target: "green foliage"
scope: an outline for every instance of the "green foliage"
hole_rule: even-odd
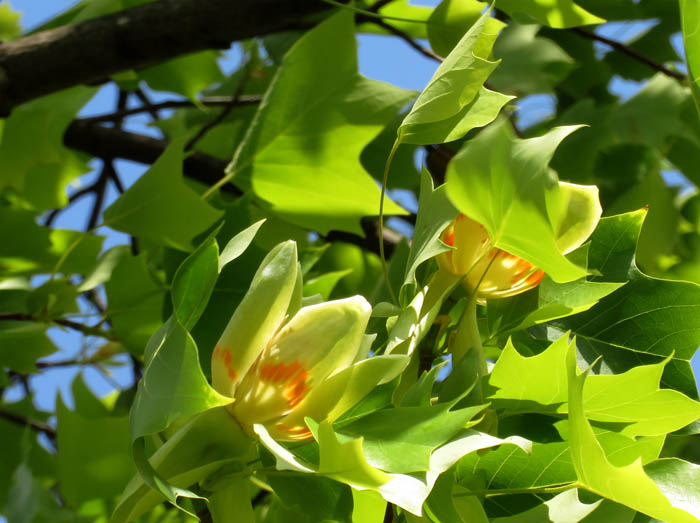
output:
[[[700,12],[696,1],[609,0],[443,0],[434,6],[366,0],[283,20],[275,9],[243,22],[260,31],[235,46],[242,53],[231,71],[219,63],[227,43],[216,37],[190,54],[168,57],[169,42],[151,42],[164,59],[120,72],[76,60],[81,86],[45,82],[45,96],[19,104],[0,123],[0,515],[12,523],[75,522],[229,522],[471,523],[700,521],[700,404],[691,362],[700,347],[700,82]],[[83,0],[23,37],[19,11],[0,5],[1,57],[20,48],[26,56],[100,18],[120,25],[150,0]],[[391,40],[434,61],[435,73],[419,94],[363,76],[359,48]],[[120,89],[114,114],[85,119],[103,100],[92,80]],[[1,70],[2,96],[12,100],[24,96],[5,87],[36,64],[23,62]],[[388,194],[382,255],[377,235],[382,177]],[[149,163],[143,175],[121,181],[122,158]],[[399,53],[388,58],[407,75],[419,64]],[[90,212],[88,231],[74,225],[78,209]],[[552,107],[540,118],[531,104],[546,98]],[[61,383],[54,407],[43,386]],[[164,93],[165,107],[148,101],[154,91]],[[240,2],[241,17],[257,6],[257,2]],[[140,57],[124,40],[120,54]],[[143,112],[152,115],[152,129],[144,129]],[[98,177],[83,177],[98,165]],[[107,383],[111,393],[93,392]]]

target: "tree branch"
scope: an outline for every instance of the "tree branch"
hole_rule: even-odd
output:
[[[66,146],[101,158],[119,158],[150,165],[164,152],[168,145],[167,141],[99,125],[90,121],[75,120],[69,127],[64,136],[64,142]],[[211,185],[223,177],[227,162],[206,154],[195,152],[185,159],[183,167],[185,175],[206,184]],[[222,189],[229,192],[239,195],[243,193],[232,184],[226,184]]]
[[[622,43],[612,40],[593,32],[578,27],[574,27],[569,30],[585,38],[597,41],[609,46],[614,49],[630,57],[647,65],[653,69],[660,72],[669,77],[680,80],[684,80],[687,78],[685,74],[675,71],[664,66],[664,65],[641,54]]]
[[[54,428],[48,424],[37,420],[33,420],[19,415],[4,409],[0,409],[0,417],[21,426],[27,426],[33,429],[45,433],[54,440],[56,436],[56,432]]]
[[[370,22],[386,30],[405,41],[410,46],[424,56],[428,58],[442,63],[444,59],[431,50],[421,45],[417,42],[408,34],[381,19],[371,19]]]
[[[157,111],[166,109],[190,108],[195,107],[194,102],[187,100],[172,100],[118,111],[111,113],[81,119],[80,121],[93,123],[112,122],[117,121],[125,117],[146,112]],[[262,96],[248,95],[250,96],[241,96],[237,98],[225,96],[206,97],[199,100],[199,103],[206,106],[230,106],[235,107],[258,104],[262,100]]]
[[[7,116],[17,105],[60,90],[81,84],[101,83],[111,75],[127,70],[147,67],[183,55],[208,49],[226,49],[233,42],[284,30],[301,19],[331,9],[328,4],[319,0],[225,0],[158,0],[101,17],[36,33],[0,46],[0,116]]]
[[[55,318],[48,320],[40,318],[36,318],[28,314],[22,313],[7,313],[3,314],[0,314],[0,321],[15,321],[38,322],[50,322],[79,332],[87,336],[95,336],[110,340],[116,341],[112,333],[108,331],[64,318]]]

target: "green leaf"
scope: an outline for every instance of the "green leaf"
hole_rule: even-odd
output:
[[[700,31],[698,31],[698,24],[700,24],[700,4],[694,0],[680,0],[681,24],[684,43],[687,67],[690,78],[691,90],[699,115],[700,113],[700,75],[700,43]]]
[[[47,324],[23,321],[0,321],[0,365],[20,373],[28,374],[36,371],[35,363],[37,359],[55,353],[58,349],[46,335]]]
[[[424,407],[401,407],[375,412],[343,427],[342,433],[363,438],[363,447],[369,463],[376,467],[392,472],[404,473],[429,470],[431,455],[435,449],[447,441],[468,424],[468,422],[483,410],[484,406],[472,407],[451,411],[454,402]]]
[[[571,457],[580,483],[587,490],[637,510],[643,513],[663,521],[686,522],[695,522],[699,520],[683,510],[674,507],[657,486],[645,473],[640,460],[622,467],[611,465],[584,414],[583,393],[587,372],[579,373],[576,364],[576,351],[573,345],[568,348],[566,365],[568,378],[568,396],[569,408]]]
[[[493,323],[492,330],[496,331],[496,335],[501,335],[508,332],[527,328],[556,319],[584,312],[592,307],[601,299],[622,287],[626,283],[600,282],[592,282],[585,278],[560,284],[545,276],[536,289],[528,293],[521,294],[509,299],[501,299],[490,303],[488,308],[489,324]]]
[[[201,412],[231,403],[231,399],[221,395],[212,388],[201,371],[196,345],[187,331],[173,315],[149,341],[144,353],[146,367],[142,378],[139,382],[137,392],[131,409],[130,428],[134,460],[141,477],[148,485],[162,495],[175,506],[186,512],[177,502],[178,497],[199,498],[202,497],[176,486],[163,479],[145,458],[143,437],[165,430],[178,419],[186,419]]]
[[[138,72],[139,77],[147,82],[150,87],[155,90],[175,92],[188,98],[196,103],[198,93],[211,84],[222,81],[224,78],[217,64],[218,52],[214,51],[203,51],[176,58],[142,70]]]
[[[499,0],[497,7],[507,13],[517,21],[528,23],[534,19],[538,22],[554,28],[563,28],[602,23],[606,21],[594,15],[582,8],[571,0]]]
[[[543,270],[556,282],[567,282],[586,276],[587,271],[568,260],[559,250],[556,232],[559,227],[556,211],[564,206],[566,193],[560,189],[556,177],[547,165],[559,142],[577,127],[558,127],[541,137],[524,140],[514,138],[506,123],[501,122],[486,129],[465,145],[449,164],[447,175],[447,194],[459,210],[486,227],[494,245],[527,260]]]
[[[254,514],[249,491],[250,482],[246,478],[234,477],[219,485],[209,498],[208,508],[212,518],[213,523],[225,523],[234,521],[242,523],[255,523],[256,519]],[[275,488],[276,494],[279,489]]]
[[[303,292],[304,296],[313,296],[319,293],[324,300],[328,300],[331,294],[339,281],[353,272],[352,269],[345,269],[345,270],[329,272],[316,277],[307,279],[304,283]]]
[[[416,283],[415,273],[419,265],[431,258],[450,249],[438,239],[441,233],[457,215],[457,211],[448,199],[446,184],[434,189],[432,178],[428,172],[424,169],[421,174],[421,183],[419,207],[404,278],[404,283]]]
[[[494,523],[535,523],[573,521],[580,521],[590,514],[601,504],[602,499],[590,504],[582,503],[579,498],[577,489],[571,489],[557,495],[534,508],[513,516],[496,518],[491,521]]]
[[[348,486],[321,476],[296,475],[292,477],[269,475],[267,479],[274,491],[286,507],[293,508],[297,514],[297,521],[305,521],[309,523],[321,521],[349,521],[350,514],[354,512],[353,499],[356,491],[352,491]]]
[[[658,364],[638,366],[622,374],[588,376],[583,392],[583,405],[587,418],[595,421],[625,424],[620,433],[631,437],[662,435],[679,430],[700,417],[700,404],[675,390],[659,389],[659,383],[667,360]],[[509,341],[489,376],[491,392],[487,397],[495,407],[518,411],[533,411],[567,413],[571,407],[567,406],[567,378],[562,371],[570,345],[567,336],[563,336],[540,354],[526,358],[520,355]]]
[[[193,415],[211,408],[231,403],[231,399],[218,394],[209,384],[200,369],[196,346],[190,335],[175,318],[171,317],[151,339],[146,347],[144,355],[146,367],[143,377],[139,383],[131,414],[131,434],[132,440],[164,430],[176,419]]]
[[[352,523],[381,523],[384,519],[386,508],[386,502],[378,493],[369,490],[361,491],[353,489],[352,492],[353,502]]]
[[[172,142],[166,150],[143,176],[139,178],[123,195],[104,211],[104,224],[116,229],[148,240],[158,245],[168,246],[188,252],[192,251],[195,238],[212,227],[222,214],[205,202],[182,181],[183,147],[185,142],[181,139]]]
[[[37,225],[34,213],[21,209],[0,205],[0,223],[12,223],[13,227],[7,227],[0,230],[0,271],[7,275],[18,274],[59,272],[65,274],[81,273],[86,274],[92,270],[102,246],[104,237],[72,230],[51,229]]]
[[[700,466],[677,458],[664,458],[645,465],[644,470],[658,486],[662,493],[670,500],[673,505],[686,511],[700,519],[700,491],[698,487],[700,483]]]
[[[240,463],[239,469],[243,468],[243,462],[254,458],[251,454],[252,440],[244,434],[235,419],[223,408],[214,408],[196,416],[176,432],[149,458],[148,464],[160,478],[179,488],[185,488],[211,475],[225,465],[233,465]],[[111,523],[121,523],[131,521],[164,501],[165,496],[152,488],[140,474],[136,474],[127,485],[110,519]]]
[[[243,254],[252,242],[258,231],[265,221],[265,218],[254,223],[234,236],[226,245],[219,256],[219,265],[218,270],[219,272],[229,263]]]
[[[112,325],[112,329],[123,344],[134,354],[141,354],[150,337],[156,332],[163,322],[163,304],[166,297],[166,291],[163,283],[158,281],[150,271],[146,261],[147,253],[143,253],[137,257],[131,256],[127,248],[122,251],[120,260],[114,268],[109,280],[105,282],[105,289],[108,300],[108,305],[106,313]]]
[[[217,280],[219,269],[219,254],[217,241],[213,236],[204,241],[179,267],[173,279],[171,293],[174,312],[180,324],[189,331],[197,322],[204,311]]]
[[[22,15],[20,12],[13,10],[9,4],[2,4],[0,7],[0,40],[6,41],[11,40],[19,36],[22,31],[20,20]]]
[[[68,202],[66,187],[70,181],[89,171],[88,167],[76,153],[63,145],[63,135],[78,111],[97,92],[95,87],[75,87],[28,102],[16,108],[4,122],[0,144],[0,188],[9,187],[15,190],[23,201],[30,207],[39,210],[43,210],[64,207]]]
[[[397,141],[401,143],[434,144],[456,140],[464,136],[471,129],[486,125],[495,119],[501,108],[512,98],[483,88],[483,84],[499,62],[488,59],[499,30],[503,27],[503,23],[491,17],[487,12],[472,26],[438,68],[427,86],[419,96],[411,110],[399,128]]]
[[[575,62],[562,48],[549,39],[537,35],[540,28],[536,25],[522,25],[515,23],[510,23],[504,30],[494,45],[494,53],[502,62],[489,78],[489,85],[499,91],[520,96],[537,93],[549,92],[576,67]]]
[[[380,189],[360,164],[360,153],[410,99],[414,94],[358,75],[352,12],[344,10],[311,29],[295,43],[286,55],[253,122],[227,170],[227,177],[243,189],[251,188],[255,195],[276,214],[293,223],[325,234],[332,229],[361,233],[359,217],[378,214]],[[386,214],[405,214],[399,206],[389,202]],[[314,78],[314,89],[309,89],[308,78]]]
[[[606,281],[631,280],[627,284],[602,300],[588,311],[553,322],[561,329],[570,329],[578,337],[580,354],[591,363],[601,355],[605,372],[621,372],[640,364],[656,363],[665,358],[671,358],[667,364],[661,382],[663,386],[673,388],[692,398],[697,398],[697,389],[689,363],[700,343],[700,286],[693,283],[650,278],[639,271],[633,264],[634,248],[645,212],[638,211],[602,219],[592,238],[589,256],[589,268],[598,270]]]
[[[416,5],[410,0],[393,0],[380,8],[378,12],[381,16],[403,18],[409,21],[393,20],[387,20],[388,23],[410,35],[414,38],[423,39],[427,38],[426,27],[434,8],[423,5]],[[359,29],[365,32],[391,35],[394,34],[377,25],[370,23],[366,23],[359,26]]]
[[[58,477],[61,487],[61,492],[69,503],[76,506],[93,499],[101,499],[110,500],[120,494],[124,486],[136,471],[131,457],[128,416],[110,416],[106,413],[96,417],[93,413],[69,410],[60,398],[57,405],[57,444],[60,448],[58,455]]]
[[[428,20],[427,35],[432,49],[441,56],[447,56],[458,43],[468,29],[479,20],[484,6],[476,0],[442,0],[438,6],[434,9]]]

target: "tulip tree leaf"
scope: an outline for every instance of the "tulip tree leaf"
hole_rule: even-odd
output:
[[[138,76],[145,81],[153,90],[170,91],[180,94],[196,102],[196,95],[211,84],[222,81],[224,77],[217,63],[218,53],[214,51],[202,51],[173,59],[139,71]]]
[[[572,0],[499,0],[497,7],[510,15],[517,21],[526,23],[534,21],[555,28],[564,28],[601,23],[605,22],[605,20],[587,11],[578,5]]]
[[[468,424],[470,420],[483,410],[484,406],[472,407],[451,411],[453,402],[424,407],[401,407],[374,412],[342,428],[342,433],[363,438],[363,447],[369,463],[384,470],[392,472],[405,473],[430,469],[430,456],[435,449],[447,441]]]
[[[669,357],[661,382],[663,386],[673,388],[692,398],[697,398],[697,390],[690,366],[690,361],[700,343],[700,285],[688,282],[660,280],[648,277],[639,271],[633,263],[634,249],[645,212],[638,211],[602,219],[592,237],[589,259],[589,268],[598,270],[605,281],[618,281],[629,279],[628,283],[584,313],[553,321],[560,329],[569,329],[578,337],[580,353],[591,363],[600,356],[607,371],[620,372],[640,364],[655,363]]]
[[[184,327],[179,323],[176,317],[171,317],[150,339],[144,353],[145,369],[143,377],[139,382],[137,391],[131,411],[130,421],[134,460],[142,479],[174,505],[186,511],[176,503],[179,497],[196,498],[200,497],[192,492],[174,486],[160,477],[146,458],[143,438],[148,435],[165,430],[176,420],[189,417],[213,408],[231,403],[231,399],[217,393],[209,384],[201,370],[196,344]]]
[[[213,235],[200,245],[179,267],[173,279],[171,293],[174,311],[179,321],[187,330],[191,330],[205,309],[218,278],[219,260],[218,245]]]
[[[499,336],[510,331],[523,329],[556,319],[584,312],[594,306],[601,299],[623,286],[625,282],[593,282],[583,278],[570,282],[560,284],[545,276],[535,290],[507,299],[498,300],[489,305],[489,323],[496,323],[493,328]]]
[[[22,321],[1,321],[0,326],[0,365],[20,373],[30,373],[36,370],[35,363],[37,359],[52,354],[58,349],[46,334],[47,325],[41,323]]]
[[[151,339],[145,349],[144,358],[146,366],[143,377],[139,384],[131,415],[131,435],[133,440],[147,435],[164,430],[174,421],[179,418],[193,415],[208,409],[230,403],[231,399],[217,393],[209,384],[200,369],[196,345],[189,334],[175,318],[171,317]]]
[[[254,223],[231,238],[222,251],[219,257],[219,265],[218,270],[219,272],[229,263],[237,258],[244,253],[255,237],[258,231],[265,221],[265,218]]]
[[[484,6],[476,0],[442,0],[438,6],[434,9],[428,21],[427,28],[428,39],[433,50],[441,56],[447,56],[457,44],[468,29],[479,20]]]
[[[700,114],[700,32],[698,29],[700,22],[700,5],[694,0],[680,0],[681,24],[685,49],[686,61],[690,78],[691,91],[699,114]]]
[[[148,460],[152,476],[157,476],[161,481],[186,487],[206,478],[226,464],[251,458],[249,454],[252,441],[242,430],[240,426],[224,407],[219,407],[208,410],[196,416],[171,436]],[[136,474],[126,486],[110,520],[113,523],[123,523],[131,521],[160,504],[167,498],[168,494],[154,490],[140,474]]]
[[[492,519],[492,523],[523,523],[546,522],[575,521],[581,521],[590,514],[601,504],[602,500],[588,504],[580,502],[577,489],[571,489],[557,495],[553,498],[533,508],[522,513],[507,517],[501,517]]]
[[[663,458],[646,465],[644,469],[659,487],[663,494],[670,500],[673,505],[690,513],[700,520],[700,465],[675,458]]]
[[[494,55],[501,59],[502,63],[492,74],[489,79],[489,83],[493,88],[503,92],[521,95],[549,92],[576,66],[574,60],[559,46],[551,40],[537,35],[539,29],[538,25],[522,25],[515,23],[510,23],[496,42],[494,46]]]
[[[361,233],[359,220],[362,216],[378,214],[380,189],[360,164],[360,155],[365,146],[388,124],[414,93],[359,76],[352,13],[343,10],[304,34],[287,53],[245,137],[227,170],[227,177],[244,189],[250,188],[274,213],[293,223],[325,234],[332,229]],[[386,214],[405,214],[398,205],[389,202]],[[314,78],[314,89],[309,89],[309,78]]]
[[[184,145],[183,139],[173,141],[170,145],[145,174],[140,177],[123,195],[104,211],[104,223],[115,229],[132,234],[137,237],[146,239],[158,245],[163,245],[189,252],[193,250],[193,240],[212,226],[223,214],[205,202],[191,189],[182,180],[183,149]]]
[[[0,228],[0,271],[7,275],[32,273],[36,274],[58,272],[66,275],[75,273],[86,274],[92,270],[102,246],[103,237],[66,229],[50,229],[37,224],[33,213],[20,209],[0,205],[0,223],[11,223],[12,227]]]
[[[659,383],[666,361],[660,363],[635,367],[622,374],[588,376],[583,391],[584,411],[588,419],[601,422],[620,423],[627,425],[619,432],[631,437],[662,435],[678,430],[700,417],[700,404],[677,391],[669,389],[659,389]],[[563,371],[569,344],[565,335],[537,356],[522,357],[509,341],[489,376],[489,384],[494,392],[487,397],[495,407],[511,410],[568,412],[567,399],[567,378]]]
[[[158,281],[151,272],[146,261],[146,253],[133,257],[127,250],[122,250],[110,278],[104,285],[108,300],[107,314],[114,331],[125,346],[135,354],[141,354],[151,335],[155,333],[163,322],[163,302],[166,297],[166,291],[163,283]]]
[[[404,278],[404,283],[416,283],[415,274],[416,270],[420,264],[441,253],[446,251],[450,248],[440,241],[439,237],[442,232],[457,215],[457,211],[447,197],[447,187],[443,185],[434,190],[432,178],[428,172],[424,170],[421,174],[421,187],[418,213]]]
[[[401,143],[424,144],[434,144],[456,140],[462,137],[471,129],[486,125],[495,119],[503,105],[509,101],[511,97],[491,91],[482,86],[499,62],[489,60],[491,49],[499,31],[505,24],[489,16],[488,11],[470,28],[436,71],[429,83],[420,95],[398,130],[397,141]]]
[[[68,203],[66,188],[69,182],[79,176],[86,173],[89,169],[76,153],[63,145],[63,135],[78,111],[96,92],[96,88],[76,87],[46,96],[17,107],[5,121],[0,142],[0,188],[11,187],[32,207],[38,210],[60,208]]]
[[[484,226],[490,235],[494,245],[529,261],[543,270],[556,282],[572,281],[587,275],[587,271],[568,260],[559,250],[551,213],[553,208],[561,208],[562,192],[559,188],[556,177],[547,165],[558,144],[578,127],[558,127],[541,137],[525,140],[515,139],[506,124],[502,122],[486,129],[465,145],[449,164],[447,175],[447,194],[458,209]]]
[[[568,395],[569,409],[571,457],[579,482],[585,489],[663,521],[697,523],[698,519],[687,512],[674,506],[645,472],[639,460],[625,466],[618,467],[610,463],[585,416],[583,395],[587,372],[579,373],[576,363],[576,353],[575,346],[571,345],[568,350],[566,365],[569,386]]]
[[[4,41],[13,39],[20,35],[22,31],[20,21],[21,17],[21,13],[14,10],[7,4],[2,4],[0,7],[0,40]]]
[[[93,499],[111,499],[120,494],[135,470],[131,457],[129,433],[129,421],[127,416],[111,416],[106,413],[98,415],[69,410],[60,399],[57,405],[57,429],[59,450],[58,457],[58,475],[63,495],[69,503],[76,506]]]

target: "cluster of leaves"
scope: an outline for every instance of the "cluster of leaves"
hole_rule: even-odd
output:
[[[700,403],[690,361],[700,343],[700,199],[698,87],[700,13],[691,1],[617,0],[500,0],[494,8],[476,0],[444,0],[433,8],[383,0],[330,10],[322,19],[300,20],[297,29],[242,42],[244,61],[229,77],[219,71],[216,51],[204,51],[110,78],[120,91],[117,111],[100,119],[75,119],[98,88],[78,86],[20,105],[3,121],[0,142],[0,443],[0,512],[11,522],[72,521],[272,521],[408,522],[645,521],[700,521]],[[404,355],[405,367],[397,378],[376,385],[359,403],[333,423],[306,421],[314,437],[288,446],[257,427],[255,437],[244,434],[223,406],[229,401],[210,388],[212,350],[265,255],[281,240],[297,241],[304,297],[338,298],[361,294],[375,307],[367,332],[374,335],[373,354]],[[446,366],[469,302],[468,293],[436,277],[435,256],[449,249],[438,237],[460,211],[481,221],[497,246],[533,262],[548,274],[537,288],[478,307],[473,331],[491,364],[485,376],[474,351]],[[126,191],[112,160],[131,157],[115,143],[93,183],[76,192],[72,184],[90,171],[90,154],[67,147],[70,132],[104,130],[142,112],[152,112],[165,151]],[[403,39],[441,65],[420,95],[358,74],[356,32]],[[589,242],[565,257],[556,249],[553,210],[560,204],[557,180],[599,186],[604,214]],[[98,399],[79,374],[51,413],[35,408],[34,376],[60,367],[91,367],[105,373],[126,361],[134,369],[134,385]],[[391,254],[384,276],[376,239],[383,174],[387,188],[410,190],[420,201],[415,216],[388,199],[382,211],[414,232],[404,239],[388,226],[381,250]],[[145,2],[128,0],[84,0],[39,30],[72,25]],[[555,100],[554,114],[527,128],[519,123],[516,99],[543,93]],[[90,193],[96,196],[86,232],[52,227],[56,215]],[[59,351],[50,335],[60,328],[81,334],[84,346],[69,360],[43,359]],[[631,42],[616,42],[582,26],[634,21],[640,30]],[[178,108],[162,118],[141,87],[178,94]],[[15,12],[0,6],[0,38],[22,38]],[[609,90],[619,79],[644,82],[637,95],[622,101]],[[127,234],[132,244],[103,249],[103,241],[117,231]],[[666,185],[663,173],[682,173],[691,191]],[[191,166],[225,165],[213,181]],[[688,76],[672,43],[685,39]],[[103,210],[110,185],[121,194]],[[416,150],[424,152],[424,169],[415,167]],[[129,109],[126,102],[138,98],[144,105]]]

